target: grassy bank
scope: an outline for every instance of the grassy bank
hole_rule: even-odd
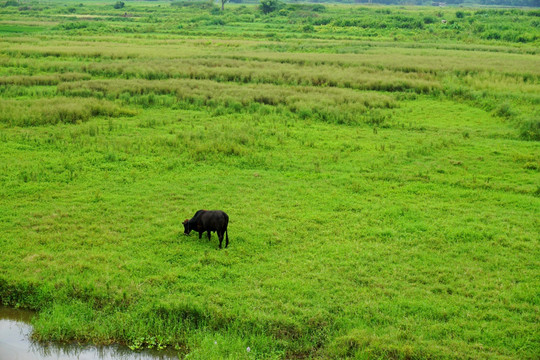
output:
[[[319,8],[287,7],[265,16],[254,6],[227,5],[225,11],[195,6],[173,6],[168,2],[128,2],[120,12],[110,4],[91,2],[28,3],[28,8],[0,7],[0,229],[0,299],[4,304],[37,309],[40,315],[34,321],[35,339],[102,343],[121,342],[133,347],[172,347],[190,358],[467,358],[532,359],[539,353],[539,231],[540,187],[538,27],[536,10],[398,8],[330,5]],[[218,251],[216,241],[183,236],[181,222],[202,208],[225,210],[229,215],[230,248]]]

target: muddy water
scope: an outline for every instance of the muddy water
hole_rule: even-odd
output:
[[[147,350],[139,352],[135,352],[124,346],[106,346],[102,347],[58,344],[43,344],[34,342],[29,338],[32,331],[30,321],[34,313],[29,311],[4,307],[0,305],[0,360],[117,360],[167,360],[178,359],[174,351],[153,351]]]

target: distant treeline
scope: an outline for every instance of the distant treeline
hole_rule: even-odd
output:
[[[285,3],[303,3],[307,2],[316,3],[356,3],[360,4],[373,3],[392,5],[435,5],[437,6],[446,4],[447,5],[472,5],[495,6],[532,7],[540,7],[540,0],[443,0],[439,1],[431,0],[311,0],[307,1],[303,0],[286,0]],[[229,0],[233,3],[259,3],[259,0]]]
[[[284,3],[329,3],[358,4],[364,4],[373,3],[391,5],[420,5],[424,6],[429,5],[437,6],[452,5],[468,5],[472,6],[476,5],[487,6],[501,6],[524,7],[540,7],[540,0],[442,0],[438,1],[434,0],[311,0],[307,1],[303,0],[285,0]],[[205,3],[211,5],[212,1],[198,0],[181,0],[179,1],[173,1],[178,5],[189,6],[190,3]],[[258,4],[261,0],[228,0],[232,3]]]
[[[449,5],[472,5],[505,6],[528,7],[540,7],[540,0],[445,0],[437,1],[415,0],[354,0],[353,3],[377,3],[381,4],[418,5],[435,5],[437,6],[446,4]],[[316,2],[325,2],[321,0],[312,0]],[[341,2],[350,2],[345,0]],[[339,0],[335,0],[336,2],[340,2]]]

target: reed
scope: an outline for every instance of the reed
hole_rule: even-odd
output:
[[[0,100],[0,122],[10,126],[31,126],[62,123],[75,123],[88,121],[91,117],[102,116],[114,117],[123,116],[131,116],[135,115],[135,111],[120,107],[111,102],[93,99],[56,97],[52,99],[28,100],[23,101],[19,100]]]

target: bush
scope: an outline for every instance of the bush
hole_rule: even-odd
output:
[[[503,102],[505,103],[501,103],[495,110],[495,115],[501,117],[507,118],[507,119],[515,115],[513,110],[508,102]]]
[[[324,12],[326,11],[326,7],[324,5],[320,4],[290,4],[287,6],[287,10],[294,11],[305,11],[320,12]]]
[[[6,1],[3,5],[3,7],[14,6],[19,6],[18,2],[15,0],[10,0]]]
[[[527,120],[522,123],[520,129],[520,137],[522,140],[533,141],[540,141],[540,119],[530,119],[532,120]]]
[[[495,31],[490,31],[483,37],[489,40],[500,40],[501,38],[501,34]]]
[[[190,7],[202,9],[210,9],[217,8],[212,1],[201,1],[195,0],[197,1],[175,1],[171,2],[171,6],[180,7]]]
[[[120,9],[124,7],[125,5],[126,4],[122,1],[117,1],[114,6],[115,9]]]
[[[261,0],[260,5],[260,10],[265,14],[267,14],[278,10],[283,7],[283,3],[281,1],[277,0]]]
[[[424,24],[432,24],[436,22],[437,21],[434,17],[430,16],[426,16],[423,18]]]
[[[332,22],[332,18],[328,17],[323,17],[325,18],[317,18],[313,19],[312,24],[315,25],[326,25]]]
[[[314,26],[310,24],[307,24],[303,26],[302,31],[305,32],[313,32],[315,31]]]
[[[213,18],[207,22],[207,25],[222,25],[222,26],[226,24],[225,20],[224,20],[221,18]],[[219,8],[218,11],[220,11]]]
[[[89,27],[90,23],[86,21],[81,21],[77,22],[71,22],[63,23],[53,28],[53,29],[58,30],[70,30],[81,29],[85,29]]]

